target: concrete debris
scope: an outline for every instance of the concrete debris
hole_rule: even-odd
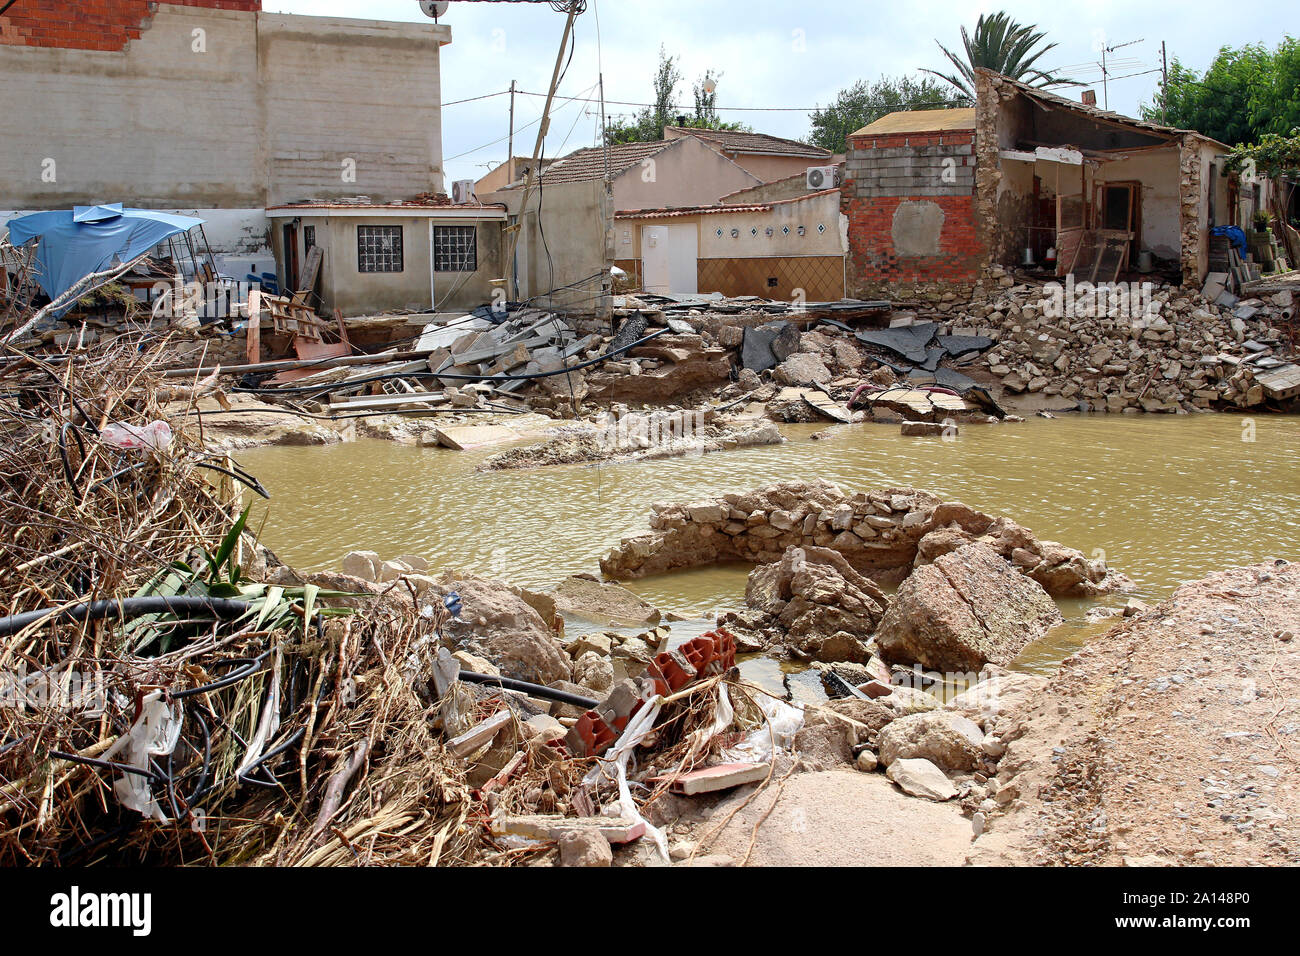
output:
[[[885,775],[904,792],[910,795],[939,802],[947,801],[957,796],[957,789],[938,767],[928,760],[921,758],[900,758],[889,765]]]

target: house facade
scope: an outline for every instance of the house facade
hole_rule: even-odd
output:
[[[728,296],[750,296],[808,302],[839,300],[844,297],[846,236],[841,223],[839,189],[828,189],[794,198],[767,202],[619,212],[614,215],[617,247],[630,253],[615,262],[632,277],[637,288],[659,294],[721,293]]]
[[[345,317],[400,310],[425,311],[467,311],[492,301],[494,282],[503,276],[501,249],[505,210],[499,206],[404,203],[383,204],[314,202],[270,207],[265,211],[272,224],[272,245],[282,276],[300,276],[314,247],[320,247],[318,271],[313,284],[321,313],[332,314],[336,309]],[[300,291],[296,284],[288,288],[281,279],[281,291]]]
[[[0,76],[9,104],[23,104],[24,121],[8,123],[0,159],[0,220],[17,213],[112,201],[201,217],[221,270],[233,275],[272,270],[269,207],[309,199],[328,201],[363,196],[377,205],[445,191],[442,164],[439,50],[452,39],[447,25],[263,13],[257,0],[187,0],[170,3],[112,0],[83,3],[56,0],[38,5],[18,2],[0,16]]]
[[[984,70],[978,70],[975,108],[903,112],[886,116],[851,135],[841,200],[848,222],[850,295],[895,285],[974,284],[990,265],[1014,266],[1030,262],[1047,271],[1107,282],[1138,269],[1181,275],[1183,283],[1199,285],[1209,267],[1211,228],[1220,224],[1235,224],[1241,212],[1230,200],[1222,162],[1229,148],[1197,133],[1139,121],[1059,97]]]
[[[615,243],[614,213],[642,209],[686,208],[716,202],[721,195],[761,183],[757,177],[696,138],[583,148],[547,164],[524,205],[524,186],[520,181],[493,193],[478,194],[483,203],[501,203],[508,211],[510,226],[520,229],[513,269],[519,299],[529,299],[545,307],[604,313],[609,307],[610,270],[616,258],[625,258],[626,249]]]

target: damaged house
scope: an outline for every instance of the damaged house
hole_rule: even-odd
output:
[[[902,112],[888,115],[851,135],[841,202],[848,221],[850,294],[892,285],[968,285],[992,265],[1017,266],[1044,276],[1074,275],[1079,281],[1114,282],[1121,276],[1152,274],[1199,286],[1224,240],[1210,234],[1215,225],[1240,225],[1249,214],[1248,204],[1231,194],[1223,163],[1229,148],[1200,134],[1136,120],[1051,94],[986,70],[978,70],[975,108]]]
[[[484,301],[480,271],[497,268],[501,211],[430,209],[426,199],[444,194],[440,92],[440,48],[452,41],[446,24],[263,13],[260,0],[187,0],[171,3],[117,0],[33,4],[19,1],[0,14],[0,72],[10,103],[32,106],[19,121],[9,122],[0,161],[0,222],[24,213],[111,202],[201,219],[221,274],[298,291],[312,246],[323,250],[318,272],[327,307],[355,314],[363,306],[341,290],[360,277],[376,295],[364,310],[394,305],[443,308]],[[402,274],[384,273],[399,262],[394,230],[400,231]],[[395,217],[389,206],[416,202]],[[283,208],[308,201],[312,208]]]
[[[820,301],[843,297],[845,243],[833,155],[822,149],[763,134],[666,127],[665,140],[581,149],[547,165],[524,209],[515,266],[520,299],[543,295],[545,303],[582,310],[601,300],[611,265],[623,270],[636,288],[667,294],[715,293]],[[481,198],[506,205],[512,223],[519,221],[525,187],[518,182]],[[821,168],[822,186],[809,186],[806,173],[812,167]]]

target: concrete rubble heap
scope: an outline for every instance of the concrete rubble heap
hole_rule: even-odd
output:
[[[968,300],[955,293],[936,294],[923,314],[935,314],[946,331],[972,330],[996,339],[996,346],[981,355],[971,368],[987,373],[1009,396],[1040,397],[1053,408],[1117,412],[1129,411],[1170,412],[1261,406],[1270,396],[1256,378],[1269,370],[1284,366],[1295,350],[1278,328],[1293,318],[1295,305],[1290,290],[1240,300],[1207,282],[1206,294],[1161,285],[1152,290],[1148,311],[1135,315],[1094,315],[1095,307],[1075,308],[1073,314],[1053,316],[1050,290],[1036,284],[1017,283],[1012,276],[995,266],[989,287],[977,287]]]

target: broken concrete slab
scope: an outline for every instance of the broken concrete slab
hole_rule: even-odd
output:
[[[656,782],[671,780],[671,790],[687,796],[720,791],[763,781],[770,774],[770,765],[761,763],[737,762],[702,768],[677,775],[667,775],[651,778]]]
[[[516,432],[507,427],[499,425],[461,425],[439,427],[434,431],[439,445],[455,450],[462,450],[516,440],[520,437]]]
[[[603,583],[579,576],[571,576],[560,583],[552,594],[557,608],[562,614],[572,615],[605,625],[639,624],[657,625],[661,618],[661,612],[621,585]]]
[[[577,832],[597,832],[610,843],[623,844],[638,839],[646,833],[645,822],[634,822],[628,819],[599,816],[587,817],[564,817],[556,815],[495,816],[490,823],[491,832],[497,836],[513,835],[541,841],[557,841],[566,834]]]
[[[856,337],[861,343],[882,347],[903,357],[916,365],[926,361],[926,347],[934,337],[939,324],[935,322],[923,322],[911,325],[887,329],[874,329],[857,331]]]

